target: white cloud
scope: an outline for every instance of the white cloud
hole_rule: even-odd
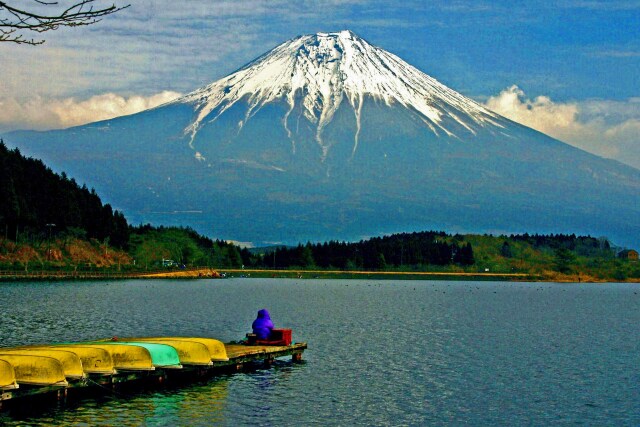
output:
[[[107,93],[90,97],[84,100],[79,100],[75,98],[57,99],[46,99],[38,97],[25,101],[21,101],[15,98],[0,99],[0,130],[6,131],[24,128],[40,130],[64,128],[136,113],[165,103],[177,98],[181,94],[170,91],[164,91],[157,94],[145,97],[136,95],[127,98],[113,93]]]
[[[548,134],[553,135],[557,135],[569,129],[574,133],[577,129],[576,119],[578,112],[578,108],[577,104],[556,104],[549,98],[545,96],[540,96],[532,100],[526,98],[525,93],[517,86],[514,85],[502,91],[499,95],[488,98],[485,105],[492,110],[510,119]]]
[[[640,104],[635,97],[626,101],[614,101],[592,100],[587,101],[559,103],[546,96],[539,96],[530,100],[519,87],[514,85],[504,90],[497,95],[489,98],[485,103],[488,108],[512,120],[542,132],[567,143],[597,155],[615,159],[640,169]]]

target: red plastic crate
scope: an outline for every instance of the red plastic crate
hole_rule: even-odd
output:
[[[265,340],[258,340],[255,334],[247,334],[247,341],[248,345],[260,345],[283,346],[287,346],[291,345],[292,341],[292,329],[273,329],[270,334],[269,339]]]
[[[291,345],[292,339],[292,330],[290,329],[273,329],[270,336],[270,340],[279,341],[285,342],[284,343],[284,345]]]

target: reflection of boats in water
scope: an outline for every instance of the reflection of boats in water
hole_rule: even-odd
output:
[[[80,405],[71,405],[72,409],[67,405],[42,405],[23,409],[18,405],[11,405],[11,411],[5,411],[8,420],[16,419],[17,423],[6,423],[10,425],[23,425],[22,420],[26,417],[31,420],[38,420],[38,414],[43,413],[48,420],[55,420],[49,425],[120,426],[144,426],[148,425],[181,426],[204,426],[229,424],[228,415],[229,386],[234,377],[224,375],[184,386],[164,388],[163,392],[153,393],[129,393],[129,389],[125,391],[127,398],[122,398],[121,390],[114,394],[115,399],[101,399]],[[34,425],[44,425],[45,423],[34,422]],[[2,413],[0,413],[0,425],[2,425]],[[18,399],[14,402],[19,402],[25,399]]]
[[[247,345],[240,343],[226,344],[212,338],[202,337],[133,337],[98,341],[0,348],[0,405],[12,400],[50,393],[63,397],[70,393],[80,393],[84,390],[104,388],[111,389],[131,384],[153,384],[202,378],[216,373],[242,370],[245,365],[258,362],[269,365],[277,358],[288,357],[298,362],[307,346],[305,342],[285,345]]]

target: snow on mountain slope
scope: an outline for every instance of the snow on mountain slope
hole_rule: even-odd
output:
[[[473,134],[475,127],[489,124],[500,127],[497,115],[475,102],[450,89],[392,54],[370,44],[349,31],[333,33],[321,33],[303,36],[287,41],[230,75],[179,99],[175,103],[194,103],[197,114],[194,120],[185,131],[193,141],[198,131],[206,122],[214,121],[240,100],[246,99],[249,105],[244,118],[239,124],[239,129],[266,104],[284,98],[290,108],[282,120],[295,152],[295,142],[288,123],[289,116],[298,102],[302,103],[304,116],[317,127],[315,139],[322,148],[324,160],[330,147],[323,142],[322,135],[323,131],[345,99],[353,109],[357,126],[352,154],[357,150],[362,108],[366,95],[390,105],[398,104],[418,115],[427,127],[438,136],[442,132],[449,136],[456,136],[443,125],[443,117],[448,116]]]

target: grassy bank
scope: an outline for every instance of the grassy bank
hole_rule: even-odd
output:
[[[35,280],[52,281],[87,280],[160,279],[201,279],[224,278],[276,278],[299,279],[328,279],[405,280],[505,281],[522,282],[596,283],[618,282],[640,283],[640,279],[634,278],[629,278],[625,280],[608,280],[581,274],[573,274],[569,275],[552,272],[545,274],[507,273],[459,272],[436,272],[367,271],[317,270],[301,270],[223,269],[218,270],[206,267],[200,268],[177,269],[173,270],[167,269],[148,271],[130,271],[126,272],[108,271],[79,272],[69,271],[37,271],[33,272],[15,271],[0,271],[0,281],[31,281]]]
[[[288,278],[311,279],[367,279],[390,280],[458,280],[491,281],[544,282],[577,283],[598,283],[619,282],[640,283],[640,278],[628,278],[624,280],[608,279],[581,274],[564,274],[551,271],[540,274],[518,273],[457,272],[427,271],[352,271],[330,270],[305,270],[301,269],[291,270],[226,269],[222,269],[218,271],[227,277],[254,278]]]
[[[211,240],[188,229],[140,227],[132,229],[128,245],[124,248],[111,247],[108,241],[82,238],[68,234],[41,239],[34,238],[15,241],[0,237],[0,280],[42,280],[146,278],[185,278],[216,277],[216,271],[239,277],[339,278],[469,280],[543,281],[564,282],[640,282],[640,261],[620,258],[607,241],[587,237],[565,236],[506,236],[434,234],[438,247],[430,245],[429,234],[418,235],[423,240],[416,240],[416,234],[405,234],[352,244],[337,243],[268,248],[261,251],[249,251],[225,242]],[[449,260],[439,264],[430,263],[428,249],[457,248],[472,249],[473,263],[455,263],[449,253]],[[378,259],[382,264],[372,268],[366,264],[369,259],[375,265]],[[277,268],[270,267],[275,261]]]

